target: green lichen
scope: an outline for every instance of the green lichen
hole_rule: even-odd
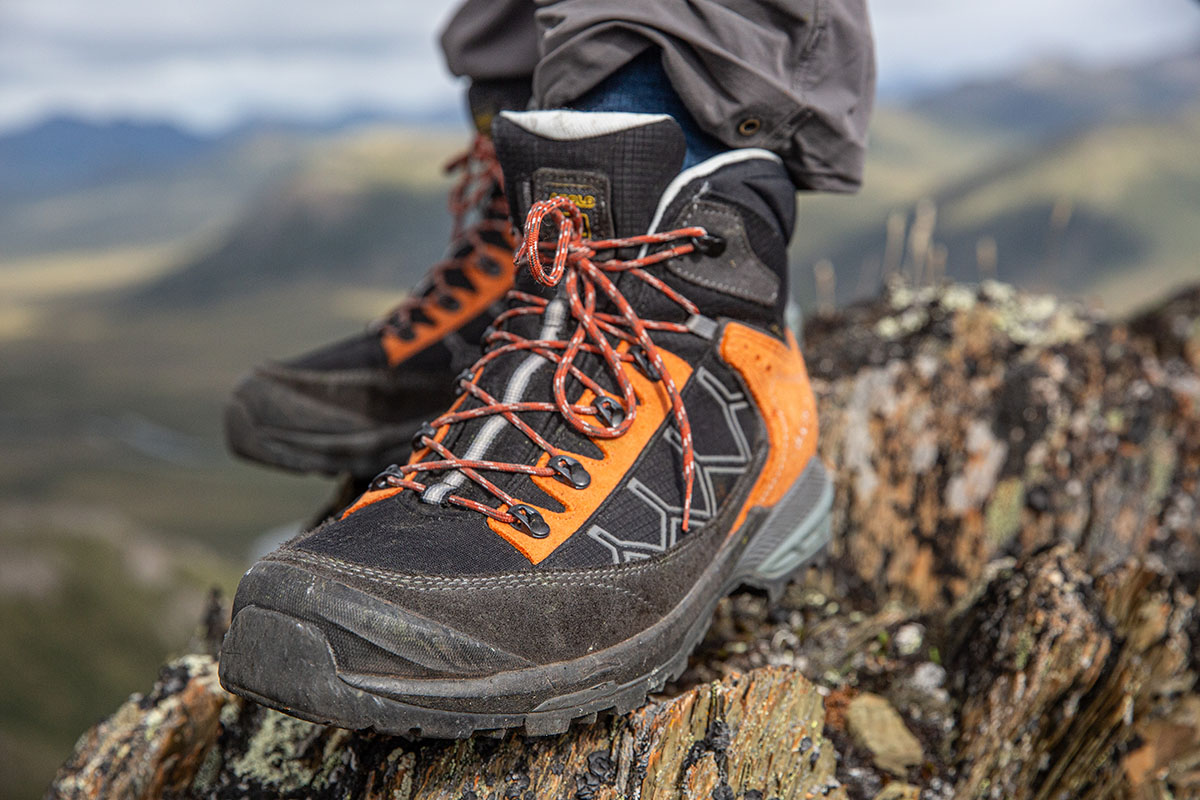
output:
[[[915,306],[904,309],[899,315],[892,317],[884,317],[877,322],[875,328],[877,334],[884,339],[894,339],[908,335],[920,329],[928,323],[929,315],[926,308]]]
[[[980,287],[980,292],[982,297],[994,303],[1006,303],[1011,302],[1015,299],[1017,292],[1014,286],[994,280],[984,280]]]
[[[396,769],[402,772],[402,776],[398,786],[393,787],[390,800],[410,800],[413,792],[413,771],[415,767],[415,753],[408,752],[403,754],[397,761]],[[395,751],[389,759],[395,756]]]
[[[1027,630],[1022,630],[1018,636],[1014,661],[1015,669],[1019,671],[1024,669],[1028,664],[1034,645],[1034,636]]]
[[[1165,434],[1156,434],[1149,450],[1150,454],[1148,493],[1151,507],[1157,507],[1168,494],[1176,468],[1178,455],[1175,447]]]
[[[341,729],[336,729],[326,738],[320,764],[315,770],[312,783],[315,788],[324,788],[329,785],[330,778],[342,761],[347,742],[351,736],[349,731]]]
[[[1025,484],[1020,478],[1011,477],[1000,481],[995,488],[985,510],[985,520],[988,542],[994,548],[999,550],[1009,543],[1020,527],[1022,510],[1025,502]]]
[[[884,317],[877,322],[875,328],[876,333],[881,339],[890,340],[897,338],[900,333],[900,328],[898,323],[894,317]]]
[[[241,703],[239,698],[232,698],[231,702],[226,702],[222,707],[219,714],[219,721],[221,726],[226,729],[233,728],[237,723],[238,718],[241,711]]]
[[[275,712],[266,712],[258,729],[249,742],[245,753],[231,764],[231,771],[240,778],[256,782],[280,792],[301,788],[310,785],[314,778],[314,771],[305,766],[305,761],[300,757],[317,728],[312,724]]]
[[[1077,308],[1048,295],[1014,294],[1007,299],[994,302],[993,306],[995,325],[1016,344],[1045,347],[1081,340],[1092,331],[1093,323],[1081,316]]]
[[[1020,292],[1010,285],[986,280],[978,289],[954,284],[913,288],[900,284],[891,285],[887,299],[888,304],[896,313],[883,317],[875,323],[875,332],[881,338],[889,341],[914,332],[928,323],[930,310],[935,305],[953,313],[967,313],[985,303],[994,326],[1014,342],[1025,345],[1047,346],[1080,340],[1092,331],[1093,323],[1075,306],[1061,301],[1050,295],[1038,295]]]
[[[195,775],[192,784],[193,792],[200,793],[215,782],[219,775],[222,761],[219,747],[210,747]]]

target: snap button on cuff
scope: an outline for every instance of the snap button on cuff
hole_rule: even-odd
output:
[[[752,136],[760,130],[762,125],[761,120],[754,118],[747,118],[740,122],[737,129],[738,133],[743,136]]]

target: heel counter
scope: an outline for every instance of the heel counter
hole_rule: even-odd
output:
[[[725,325],[720,348],[722,359],[739,373],[748,388],[766,428],[770,451],[733,528],[737,529],[751,508],[775,505],[799,478],[816,454],[818,431],[816,401],[804,360],[794,336],[788,330],[786,343],[741,323],[730,322]]]

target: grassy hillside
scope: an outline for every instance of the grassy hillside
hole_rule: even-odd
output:
[[[207,149],[187,160],[174,162],[159,169],[139,169],[109,174],[103,178],[56,193],[29,198],[0,195],[0,242],[5,243],[0,254],[0,272],[7,261],[70,251],[87,251],[181,242],[196,243],[218,235],[242,213],[249,200],[302,163],[313,144],[311,140],[272,136],[230,143],[227,147]]]
[[[273,289],[286,280],[343,275],[350,281],[387,286],[409,286],[444,252],[451,225],[445,210],[447,185],[442,166],[466,138],[460,132],[439,137],[437,131],[376,130],[365,131],[330,142],[260,198],[215,243],[199,251],[162,279],[148,284],[133,297],[140,302],[184,307],[232,295]]]
[[[228,287],[206,303],[164,301],[163,276],[186,275],[190,265],[212,266],[222,248],[190,241],[54,252],[0,263],[0,495],[0,674],[0,797],[37,797],[79,732],[150,678],[167,653],[182,648],[203,609],[207,587],[219,584],[229,593],[252,554],[282,525],[297,525],[327,499],[328,482],[278,473],[234,462],[223,450],[220,405],[239,375],[253,362],[294,354],[357,329],[400,300],[398,264],[416,272],[441,251],[449,225],[441,211],[447,186],[440,167],[454,142],[396,134],[358,133],[336,138],[259,196],[277,198],[248,205],[231,233],[210,240],[255,244],[227,263],[260,281]],[[382,230],[399,205],[412,211],[392,227],[413,235],[424,225],[423,255],[397,250],[377,270],[375,283],[339,279],[338,252],[310,225],[272,227],[268,206],[280,209],[276,220],[314,208],[330,218],[356,220],[368,196]],[[277,235],[314,244],[303,265],[271,245]]]
[[[301,350],[358,328],[362,321],[400,298],[396,293],[351,290],[312,281],[200,310],[164,310],[107,314],[103,304],[79,299],[55,304],[55,313],[34,324],[35,335],[0,342],[0,495],[0,675],[0,797],[36,797],[80,731],[149,679],[167,653],[180,651],[203,609],[204,592],[214,584],[231,593],[239,573],[273,530],[307,519],[332,491],[326,481],[281,474],[234,462],[222,449],[219,418],[224,396],[248,363]]]
[[[1095,300],[1114,313],[1129,310],[1183,282],[1200,276],[1200,236],[1194,222],[1200,212],[1200,159],[1195,158],[1194,143],[1200,139],[1200,110],[1186,110],[1152,121],[1101,126],[1039,147],[1017,147],[1003,136],[974,136],[907,115],[880,115],[863,192],[856,197],[802,196],[798,232],[791,253],[802,299],[814,297],[812,266],[824,258],[833,264],[839,298],[843,301],[876,292],[886,266],[927,278],[934,272],[965,280],[979,280],[981,246],[994,253],[994,266],[985,262],[984,268],[1017,285]],[[889,257],[888,217],[896,223]],[[914,252],[924,233],[929,245]]]
[[[50,119],[0,135],[0,204],[13,200],[47,197],[83,187],[102,184],[114,178],[136,174],[152,174],[193,159],[220,146],[219,138],[198,136],[166,123],[138,123],[130,121],[112,121],[103,123],[66,117]]]
[[[1200,82],[1200,47],[1187,52],[1171,54],[1140,64],[1127,64],[1099,70],[1074,64],[1049,61],[1035,64],[1005,79],[972,82],[918,99],[911,107],[914,112],[940,126],[983,135],[994,135],[998,132],[1017,140],[1036,141],[1072,134],[1099,125],[1119,124],[1172,115],[1181,107],[1195,103]]]
[[[114,700],[126,696],[138,681],[149,682],[166,652],[181,652],[202,617],[209,588],[217,584],[229,591],[235,584],[240,565],[197,547],[164,542],[121,514],[86,506],[0,503],[0,630],[4,630],[4,646],[0,648],[0,673],[5,676],[0,709],[0,797],[37,796],[82,724],[110,713]]]
[[[1200,111],[1158,122],[1104,127],[1076,137],[986,181],[953,187],[938,198],[945,211],[945,238],[960,255],[971,240],[994,228],[1003,266],[1023,281],[1095,296],[1107,307],[1124,310],[1144,303],[1182,281],[1200,278],[1200,228],[1195,223],[1200,210],[1200,158],[1196,157],[1195,143],[1200,141]]]

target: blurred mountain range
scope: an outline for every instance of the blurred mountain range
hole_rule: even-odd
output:
[[[122,121],[100,124],[67,117],[48,119],[35,126],[13,132],[0,138],[0,203],[36,199],[137,173],[151,173],[196,159],[219,145],[219,140],[199,137],[165,123],[137,123]]]
[[[328,120],[308,122],[253,118],[219,134],[194,133],[165,122],[139,122],[128,120],[92,121],[70,116],[57,116],[0,134],[0,204],[40,198],[140,176],[168,173],[173,169],[203,163],[206,157],[273,135],[299,138],[320,137],[371,125],[450,126],[463,116],[451,107],[437,111],[409,116],[360,111]]]
[[[219,423],[222,400],[240,373],[257,360],[294,354],[357,329],[396,302],[442,252],[450,229],[442,165],[469,140],[459,112],[448,110],[417,120],[359,116],[316,126],[259,121],[217,136],[200,136],[162,124],[59,119],[0,135],[0,447],[0,625],[5,632],[0,714],[0,797],[38,795],[76,733],[150,677],[166,650],[181,647],[188,632],[179,620],[199,619],[209,583],[229,589],[251,551],[311,513],[331,490],[326,483],[236,464],[224,454]],[[826,305],[873,293],[891,272],[917,282],[988,277],[1102,303],[1120,313],[1200,276],[1200,55],[1200,51],[1102,72],[1046,63],[1013,76],[923,96],[876,113],[864,189],[856,196],[801,196],[793,251],[794,294],[803,306]]]
[[[1197,161],[1186,142],[1196,140],[1200,92],[1199,51],[1120,68],[1093,70],[1057,63],[1042,63],[1004,80],[976,83],[918,97],[902,107],[882,108],[875,119],[865,190],[853,198],[802,197],[800,227],[793,250],[799,299],[810,306],[817,298],[810,267],[826,259],[835,267],[838,301],[873,292],[887,269],[929,267],[959,278],[976,278],[981,256],[994,251],[999,277],[1121,305],[1149,299],[1125,293],[1121,274],[1150,262],[1168,284],[1194,263],[1187,221],[1197,189]],[[185,305],[267,288],[279,280],[326,276],[400,288],[410,284],[441,251],[443,242],[429,232],[444,230],[443,182],[435,167],[466,137],[448,122],[458,116],[450,108],[422,124],[365,114],[318,125],[253,122],[218,136],[200,137],[165,124],[103,123],[56,119],[0,137],[0,267],[61,252],[87,254],[154,247],[157,280],[131,289],[138,300]],[[888,263],[887,219],[904,215],[902,235],[892,232],[892,263]]]
[[[1070,134],[1095,125],[1143,121],[1147,118],[1174,115],[1181,107],[1196,103],[1200,79],[1200,49],[1193,52],[1171,55],[1155,61],[1097,70],[1062,62],[1049,61],[1036,64],[1009,79],[967,83],[948,90],[918,97],[909,104],[912,111],[936,123],[967,130],[1007,131],[1012,135],[1034,139]]]

